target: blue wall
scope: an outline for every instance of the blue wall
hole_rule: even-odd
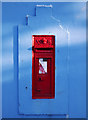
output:
[[[3,92],[2,99],[3,103],[2,104],[3,117],[28,117],[30,116],[18,115],[18,94],[17,87],[18,89],[17,80],[17,25],[25,25],[26,21],[25,17],[28,13],[31,16],[35,16],[35,5],[38,4],[52,4],[53,6],[52,13],[54,17],[58,20],[60,20],[64,28],[67,28],[69,31],[69,63],[68,70],[69,90],[69,103],[68,101],[69,109],[69,117],[80,118],[86,117],[86,23],[85,19],[86,13],[86,4],[84,3],[41,3],[37,2],[39,3],[3,3],[2,6],[2,54],[3,52],[2,59],[3,64],[2,67],[3,72],[2,75],[2,87]],[[62,116],[57,116],[60,117],[64,117],[64,115]]]
[[[0,120],[2,116],[2,71],[1,73],[2,69],[2,35],[1,37],[2,33],[2,19],[0,19]],[[2,3],[0,1],[0,18],[2,18]]]

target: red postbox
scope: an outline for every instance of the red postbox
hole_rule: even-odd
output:
[[[32,38],[32,99],[53,99],[55,96],[55,36],[53,35],[33,35]]]

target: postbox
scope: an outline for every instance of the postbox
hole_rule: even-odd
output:
[[[32,99],[54,99],[55,95],[55,36],[53,35],[33,35],[32,38]]]
[[[28,17],[28,25],[24,26],[25,25],[19,25],[18,28],[18,40],[17,45],[18,45],[17,49],[17,53],[18,59],[17,58],[18,64],[17,62],[18,67],[17,71],[18,81],[18,91],[19,99],[18,97],[19,109],[19,114],[21,114],[27,116],[35,115],[39,116],[54,115],[56,116],[69,114],[68,113],[68,109],[69,111],[68,104],[68,100],[69,96],[68,92],[69,88],[68,83],[68,35],[66,30],[61,26],[56,19],[52,19],[55,18],[50,16],[52,16],[51,14],[52,8],[47,6],[44,7],[44,5],[42,6],[37,6],[36,9],[36,16],[34,17]],[[41,14],[45,12],[45,14]]]

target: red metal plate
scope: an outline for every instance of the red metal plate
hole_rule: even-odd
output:
[[[53,48],[54,46],[54,38],[53,40],[54,36],[55,35],[34,35],[33,37],[34,43],[34,47],[37,48]]]
[[[41,35],[35,36],[34,34],[33,39],[33,44],[34,48],[32,52],[32,99],[49,99],[54,98],[55,94],[55,37],[53,36],[43,35],[39,36]],[[41,39],[47,38],[48,42],[50,39],[52,42],[51,44],[47,44],[50,42],[44,43],[45,44],[44,47],[42,43],[42,46],[40,42],[39,44],[35,42],[37,41],[35,40],[40,41],[40,38],[43,38]],[[50,46],[53,46],[51,50],[50,47]],[[49,48],[50,49],[45,49],[45,48]],[[41,59],[42,61],[42,62],[40,61]],[[37,49],[40,48],[39,50]],[[36,46],[38,47],[35,47]]]

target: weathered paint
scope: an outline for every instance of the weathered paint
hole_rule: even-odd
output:
[[[18,56],[19,62],[18,61],[19,69],[19,105],[20,103],[19,109],[19,113],[22,114],[68,114],[68,85],[67,72],[68,52],[68,41],[67,32],[63,29],[61,29],[58,22],[52,19],[52,14],[50,14],[52,10],[52,8],[50,7],[43,7],[37,6],[36,9],[37,13],[35,17],[29,17],[29,25],[27,26],[19,26],[18,29],[18,41],[19,41],[18,45],[18,49],[19,57]],[[32,99],[32,35],[55,35],[55,64],[56,68],[55,73],[55,99]],[[29,87],[28,88],[26,91],[25,86]],[[61,45],[64,46],[62,49]],[[31,48],[29,51],[28,48]],[[38,13],[39,11],[39,15]],[[56,108],[57,106],[57,110]]]
[[[47,4],[52,4],[53,5],[52,12],[54,17],[52,17],[53,19],[52,20],[55,21],[59,21],[58,18],[62,21],[62,23],[66,26],[70,28],[67,30],[67,32],[69,36],[68,37],[68,45],[69,56],[68,56],[69,62],[68,63],[67,69],[68,69],[68,81],[69,81],[69,85],[68,88],[69,88],[69,94],[68,94],[68,113],[69,113],[69,117],[73,118],[77,118],[80,117],[80,118],[84,118],[86,116],[86,31],[85,31],[85,23],[87,22],[85,21],[85,3],[42,3],[47,5]],[[36,117],[36,114],[33,116],[33,115],[28,115],[27,117],[26,115],[20,115],[18,114],[18,64],[17,64],[17,56],[18,56],[17,49],[18,43],[17,44],[18,32],[17,25],[24,25],[18,28],[22,31],[23,30],[23,33],[25,33],[25,30],[29,30],[29,27],[28,26],[24,26],[26,23],[25,23],[25,17],[28,13],[30,16],[35,16],[35,5],[41,4],[41,3],[3,3],[3,5],[2,5],[2,13],[3,13],[3,16],[2,16],[2,92],[3,92],[2,97],[2,114],[5,119],[6,117],[9,118],[12,117],[23,117],[29,118],[29,117]],[[64,68],[64,65],[62,64],[61,60],[64,60],[62,58],[63,57],[63,54],[61,53],[62,49],[64,54],[65,54],[65,41],[60,41],[60,39],[59,40],[59,48],[57,47],[58,59],[60,59],[60,65],[58,64],[58,66],[56,66],[56,71],[59,65],[60,68],[58,72],[60,72],[60,75],[64,77],[64,75],[60,72],[61,69],[63,71]],[[50,113],[49,115],[41,115],[39,116],[37,115],[37,117],[67,117],[63,114],[62,115],[55,115],[54,113],[52,116]],[[42,30],[40,25],[39,30],[36,24],[34,24],[37,28],[35,28],[33,27],[33,31],[36,31],[37,30],[37,33],[36,34],[38,34],[38,31]],[[51,24],[48,21],[49,25],[47,23],[46,26],[48,27],[49,31],[52,29],[53,32],[54,26],[49,26]],[[33,20],[33,17],[29,17],[29,23],[28,24],[30,25],[30,21]],[[60,28],[59,29],[62,29],[63,32],[63,26],[60,25],[60,26],[58,25]],[[31,48],[28,46],[29,53],[31,51]],[[63,87],[59,86],[59,89],[62,90]],[[46,31],[47,28],[46,27],[43,30]],[[62,57],[59,57],[60,54]],[[45,23],[45,20],[43,24]],[[54,17],[56,17],[55,19]],[[35,19],[35,17],[34,18]],[[69,32],[68,31],[69,30]],[[63,33],[62,34],[63,35]],[[57,106],[56,107],[57,108]]]

